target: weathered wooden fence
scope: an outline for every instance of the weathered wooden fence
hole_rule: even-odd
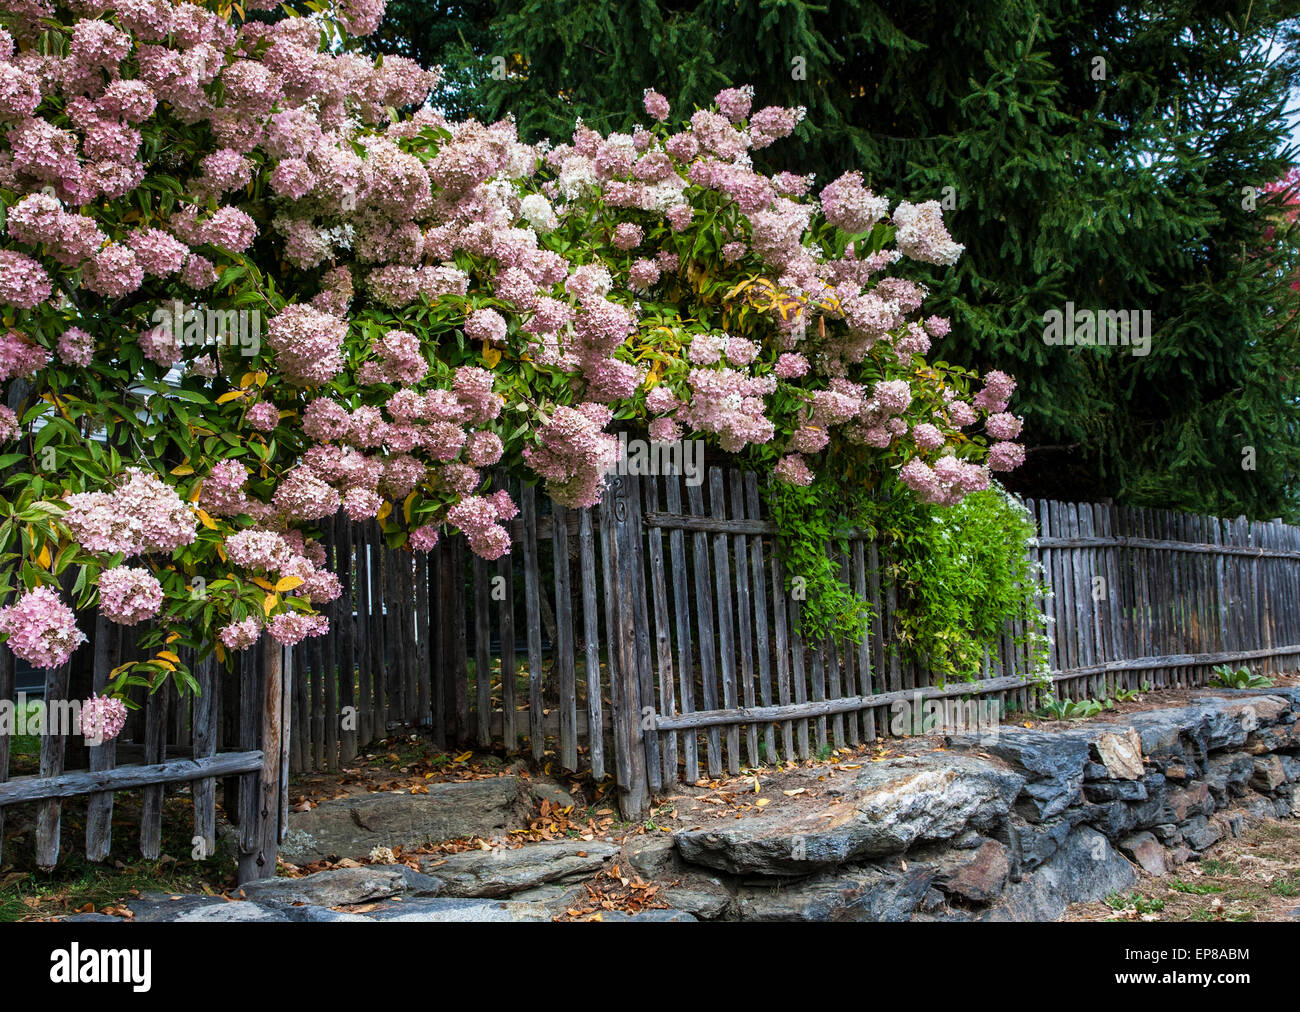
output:
[[[133,822],[142,856],[155,860],[162,853],[163,807],[166,788],[188,785],[193,812],[193,835],[186,850],[210,858],[217,853],[217,782],[222,782],[224,812],[236,830],[240,881],[274,875],[276,849],[287,826],[286,800],[288,727],[281,736],[282,695],[291,681],[281,650],[268,644],[239,656],[233,673],[225,673],[211,658],[193,668],[201,693],[180,702],[169,682],[151,695],[141,688],[131,692],[140,705],[117,738],[97,745],[85,744],[76,729],[68,726],[69,702],[78,699],[73,677],[81,658],[45,672],[39,700],[46,708],[39,739],[38,771],[10,778],[12,734],[0,734],[0,849],[4,844],[5,814],[11,805],[35,804],[35,860],[40,868],[54,869],[61,854],[63,799],[86,796],[85,853],[90,861],[106,860],[112,847],[115,792],[141,790],[140,814]],[[131,631],[99,619],[87,653],[93,690],[101,692],[116,664],[143,656]],[[15,659],[8,649],[0,646],[0,701],[27,701],[15,689]],[[79,769],[68,769],[70,749],[83,745]]]
[[[447,539],[426,556],[383,548],[377,526],[335,526],[328,537],[348,591],[335,607],[332,638],[296,648],[293,769],[329,768],[393,726],[426,726],[438,743],[517,746],[559,769],[615,773],[626,811],[641,811],[650,793],[668,784],[865,741],[888,732],[892,703],[922,697],[995,695],[1003,705],[1027,709],[1038,700],[1024,628],[1010,625],[981,682],[937,686],[924,660],[894,649],[899,592],[890,576],[887,548],[855,534],[836,558],[843,577],[872,607],[871,625],[859,642],[805,642],[799,634],[800,600],[788,592],[772,523],[764,517],[757,475],[715,468],[695,487],[676,477],[617,477],[598,508],[570,511],[515,485],[522,516],[513,521],[514,552],[493,564],[472,558],[460,538]],[[1042,605],[1051,639],[1049,665],[1059,696],[1103,698],[1118,689],[1205,684],[1214,664],[1240,661],[1273,671],[1300,651],[1300,530],[1282,525],[1098,505],[1029,501],[1041,534],[1033,550],[1051,592]],[[357,678],[339,677],[354,655]]]
[[[711,467],[703,484],[688,485],[679,477],[617,477],[596,509],[565,510],[528,486],[509,486],[522,511],[511,523],[514,551],[492,564],[472,557],[461,537],[446,538],[427,554],[385,547],[378,524],[351,524],[341,515],[325,525],[325,546],[345,591],[329,608],[331,632],[286,651],[247,652],[232,675],[200,665],[203,694],[181,706],[166,692],[147,699],[117,743],[89,749],[88,770],[64,773],[65,742],[56,735],[42,738],[39,772],[8,780],[8,741],[0,735],[0,806],[36,801],[38,858],[47,867],[58,858],[60,798],[91,794],[86,853],[95,860],[108,855],[114,790],[145,788],[140,850],[148,857],[159,853],[163,793],[168,784],[190,783],[197,838],[213,840],[217,781],[226,815],[238,826],[242,877],[270,874],[285,821],[285,784],[289,771],[338,768],[368,744],[400,729],[423,728],[441,745],[506,746],[557,770],[613,773],[625,815],[644,815],[652,794],[676,782],[819,753],[888,734],[893,703],[921,698],[989,696],[1024,710],[1039,701],[1023,627],[1009,626],[981,681],[937,686],[924,660],[895,649],[899,591],[890,575],[888,548],[853,533],[835,559],[845,580],[871,605],[871,622],[859,641],[806,642],[800,635],[800,599],[788,591],[773,524],[764,517],[758,475]],[[1300,528],[1101,505],[1029,501],[1041,533],[1033,550],[1051,592],[1041,604],[1051,640],[1049,667],[1059,696],[1102,698],[1121,688],[1204,685],[1217,663],[1247,663],[1259,670],[1289,669],[1300,650]],[[131,652],[130,633],[100,624],[93,651],[94,685]],[[68,671],[46,672],[45,693],[54,700],[67,694]],[[13,698],[11,658],[0,647],[0,699]]]

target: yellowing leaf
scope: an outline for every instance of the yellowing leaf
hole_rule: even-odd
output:
[[[304,583],[303,578],[295,576],[285,576],[276,582],[274,589],[277,593],[290,591],[295,589]]]
[[[269,592],[275,591],[274,585],[270,581],[263,577],[255,577],[252,582],[257,586]]]
[[[226,658],[224,647],[218,642],[215,646],[215,654],[219,662],[224,663]]]
[[[48,545],[42,545],[42,548],[36,560],[37,564],[42,568],[49,569],[51,562],[51,554]]]
[[[502,357],[502,353],[485,341],[482,348],[481,357],[488,369],[494,368],[500,361]]]
[[[209,529],[216,530],[217,528],[215,522],[207,512],[202,509],[197,509],[198,516],[203,526]]]
[[[223,546],[221,545],[217,545],[216,548],[217,553],[221,561],[223,562],[227,561],[227,556]]]
[[[242,398],[244,395],[242,391],[230,391],[217,398],[216,402],[218,405],[227,403],[234,400]]]
[[[405,520],[409,525],[411,517],[411,508],[415,497],[417,493],[414,489],[406,498],[403,505],[403,515]]]
[[[194,473],[194,468],[187,462],[177,466],[170,471],[170,474],[178,476],[189,475]]]
[[[259,388],[264,386],[268,380],[269,377],[267,372],[263,371],[258,371],[254,374],[255,382]]]
[[[240,379],[238,384],[240,389],[245,389],[251,385],[252,385],[255,380],[255,373],[250,371],[245,373]]]
[[[388,501],[384,501],[377,514],[377,520],[382,521],[386,519],[392,512],[392,503]]]
[[[181,634],[178,632],[172,631],[166,638],[165,642],[169,644],[176,641],[180,639]]]
[[[764,807],[770,803],[770,799],[766,798],[759,798],[754,804],[759,807]]]
[[[276,594],[272,593],[268,593],[264,599],[263,604],[264,614],[269,616],[270,612],[275,608],[278,603],[278,598]]]
[[[171,651],[160,651],[157,656],[159,658],[171,661],[175,663],[179,663],[180,659],[178,655]]]

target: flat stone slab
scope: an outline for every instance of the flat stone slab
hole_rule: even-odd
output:
[[[325,801],[309,812],[290,812],[288,834],[280,849],[281,858],[300,865],[328,858],[366,858],[375,847],[413,846],[472,836],[492,837],[523,825],[531,808],[531,793],[522,778],[512,775],[482,780],[429,784],[427,794],[392,793],[359,795]]]
[[[422,874],[402,865],[368,865],[363,867],[327,870],[298,878],[276,878],[247,883],[241,889],[246,899],[251,901],[314,905],[328,907],[362,904],[390,898],[400,894],[419,896],[437,895],[443,888],[439,879]]]
[[[1102,762],[1113,779],[1136,781],[1144,775],[1140,736],[1130,727],[1126,732],[1118,734],[1110,732],[1102,733],[1096,741],[1096,747]]]
[[[971,852],[952,852],[951,867],[944,868],[936,878],[936,884],[941,891],[957,895],[978,903],[986,903],[1000,895],[1007,884],[1010,870],[1009,856],[1006,847],[998,841],[989,839]]]
[[[460,898],[418,898],[399,903],[388,903],[375,910],[366,912],[369,918],[376,921],[393,922],[535,922],[550,921],[552,917],[550,909],[542,903]]]
[[[529,844],[513,849],[472,850],[454,854],[420,857],[421,868],[441,881],[444,896],[490,898],[507,896],[546,884],[594,875],[621,851],[618,846],[600,841],[555,841]]]
[[[635,913],[615,910],[602,911],[600,917],[601,923],[638,922],[697,922],[698,918],[683,910],[652,908]]]
[[[952,838],[969,827],[982,828],[1006,816],[1025,779],[993,761],[945,753],[872,763],[851,782],[829,788],[828,797],[841,799],[839,804],[828,804],[750,817],[723,828],[688,830],[673,834],[680,854],[688,862],[737,874],[773,876],[806,875],[858,859],[906,851],[914,843]]]
[[[1145,871],[1154,876],[1161,876],[1167,873],[1167,865],[1165,849],[1151,832],[1142,831],[1128,837],[1120,842],[1120,850]]]
[[[294,920],[287,913],[270,906],[249,901],[227,901],[217,897],[202,895],[183,895],[175,899],[165,894],[147,894],[144,898],[128,903],[135,923],[168,923],[287,922]]]

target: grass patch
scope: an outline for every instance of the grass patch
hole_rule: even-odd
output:
[[[1273,895],[1290,898],[1300,896],[1300,872],[1293,872],[1288,877],[1273,881],[1268,888]]]
[[[1165,901],[1159,898],[1146,896],[1137,893],[1121,894],[1115,893],[1107,897],[1105,902],[1113,910],[1119,911],[1133,909],[1140,915],[1159,912],[1165,909]]]
[[[102,911],[107,907],[118,908],[148,892],[220,894],[236,885],[235,861],[219,856],[203,860],[192,859],[193,811],[188,790],[169,794],[163,805],[162,857],[153,862],[140,856],[141,792],[118,792],[115,796],[112,852],[102,865],[86,860],[84,847],[87,798],[68,799],[62,805],[60,858],[57,867],[48,873],[35,866],[34,805],[8,807],[4,855],[8,862],[0,870],[0,922],[60,916],[86,910]]]
[[[1215,894],[1224,892],[1224,886],[1212,883],[1192,883],[1179,879],[1174,879],[1170,884],[1170,888],[1175,891],[1187,894],[1198,895]]]

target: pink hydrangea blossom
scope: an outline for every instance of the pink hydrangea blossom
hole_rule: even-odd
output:
[[[238,622],[232,622],[222,627],[218,632],[218,636],[225,647],[231,650],[242,651],[255,644],[260,637],[262,628],[257,618],[252,615]]]
[[[464,327],[465,336],[471,340],[499,344],[506,342],[507,322],[495,309],[483,308],[472,312],[467,316]]]
[[[1022,430],[1023,424],[1021,419],[1008,413],[1002,412],[990,415],[986,420],[985,425],[987,433],[996,440],[1010,440],[1016,438]]]
[[[208,476],[202,483],[199,500],[200,506],[212,516],[224,517],[237,515],[243,512],[246,502],[243,486],[248,476],[247,469],[237,460],[222,460],[215,464]]]
[[[437,545],[439,538],[437,526],[428,524],[415,528],[409,536],[410,547],[415,551],[427,552]]]
[[[326,383],[336,375],[343,366],[342,345],[348,330],[347,321],[324,313],[308,305],[295,304],[284,307],[269,323],[267,341],[276,352],[278,361],[286,379],[295,385],[310,386]]]
[[[267,630],[278,643],[285,646],[292,646],[306,638],[323,635],[329,631],[329,621],[324,615],[312,615],[293,612],[285,612],[271,618],[267,625]]]
[[[778,479],[789,484],[804,486],[810,485],[813,480],[813,474],[802,457],[796,453],[782,457],[773,471]]]
[[[273,531],[251,528],[234,533],[225,539],[224,549],[230,562],[247,569],[264,570],[269,573],[276,573],[289,562],[293,554],[288,544],[281,535]]]
[[[1003,441],[995,443],[990,447],[988,457],[988,466],[990,470],[999,471],[1008,471],[1013,470],[1023,464],[1025,456],[1024,447],[1017,443]]]
[[[146,569],[134,567],[120,566],[103,571],[99,578],[99,603],[101,613],[111,621],[124,625],[135,625],[156,615],[161,607],[164,597],[162,586],[155,576]]]
[[[79,327],[69,327],[59,338],[56,347],[60,359],[66,365],[82,367],[88,366],[92,360],[94,351],[94,338],[88,333]]]
[[[15,412],[6,406],[0,405],[0,444],[7,443],[18,437],[20,431],[20,426],[18,418]]]
[[[668,100],[661,94],[651,89],[646,89],[643,100],[644,107],[648,115],[657,121],[662,122],[666,121],[670,113],[670,106]]]
[[[16,377],[30,375],[46,365],[50,359],[49,352],[44,348],[27,340],[16,331],[10,330],[0,337],[0,382]]]
[[[245,417],[249,425],[256,430],[263,432],[269,432],[276,428],[280,420],[280,414],[274,403],[266,401],[260,401],[249,408]]]
[[[74,614],[51,587],[41,586],[21,594],[17,601],[0,610],[0,633],[6,636],[9,649],[17,656],[38,668],[56,668],[67,662],[77,647],[87,639],[77,627]]]
[[[124,728],[127,716],[127,707],[121,699],[93,694],[80,705],[80,733],[88,743],[98,744],[115,739]]]
[[[52,291],[52,284],[48,274],[39,262],[23,254],[9,250],[0,250],[0,304],[6,304],[23,309],[32,309],[49,299]]]
[[[943,224],[941,207],[938,201],[930,201],[917,205],[904,201],[894,211],[893,220],[897,228],[896,242],[900,251],[915,260],[940,265],[953,265],[959,258],[965,247],[954,242]]]
[[[135,468],[127,468],[127,480],[109,492],[74,493],[66,498],[69,508],[63,518],[74,538],[87,551],[109,553],[121,552],[127,556],[156,552],[168,552],[194,541],[198,520],[195,514],[180,498],[175,489],[167,485],[154,474]]]
[[[788,352],[780,355],[777,360],[774,371],[777,377],[784,380],[795,379],[806,375],[809,369],[809,365],[805,357],[801,354]]]
[[[825,187],[820,194],[820,202],[826,220],[849,233],[864,233],[888,214],[888,200],[877,196],[864,186],[861,172],[854,171],[843,174]]]

